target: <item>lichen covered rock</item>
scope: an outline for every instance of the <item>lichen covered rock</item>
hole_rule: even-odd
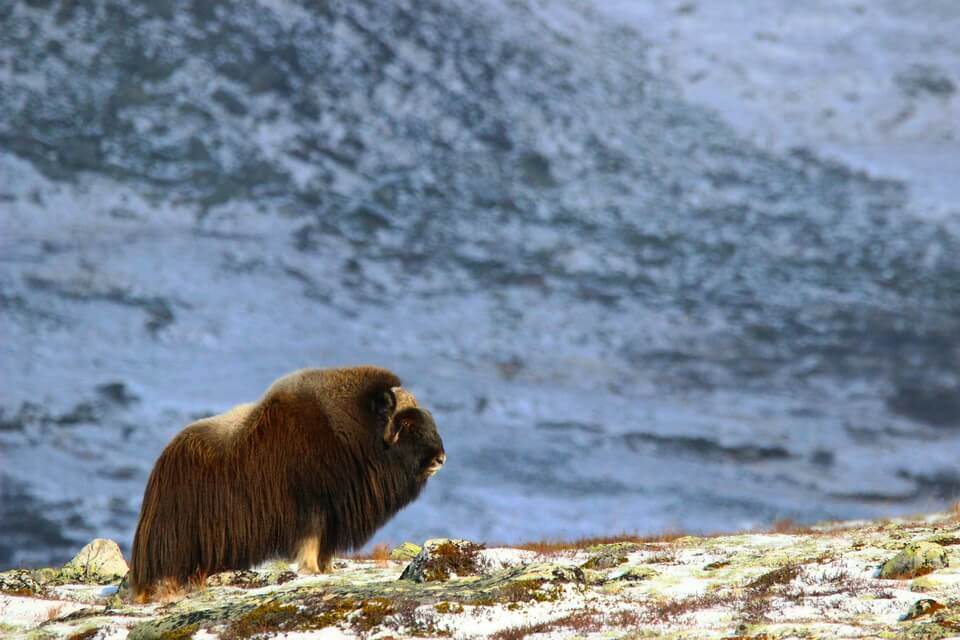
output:
[[[657,571],[650,567],[638,565],[633,565],[611,573],[610,580],[619,580],[631,582],[636,582],[648,580],[658,575]]]
[[[207,586],[226,586],[249,589],[258,588],[270,585],[283,584],[297,578],[296,574],[288,569],[282,570],[274,568],[263,571],[242,570],[221,572],[208,577],[206,582]]]
[[[930,542],[916,542],[907,545],[902,551],[882,564],[879,569],[879,577],[885,579],[909,579],[928,574],[934,571],[948,566],[946,549],[938,544]]]
[[[421,551],[421,546],[409,542],[405,542],[391,550],[389,558],[395,561],[403,561],[408,562],[413,560]]]
[[[583,569],[601,570],[614,568],[628,561],[627,553],[636,550],[637,545],[617,544],[612,544],[601,546],[596,548],[596,553],[589,558],[582,566]]]
[[[44,592],[44,584],[39,580],[33,571],[22,569],[16,569],[0,573],[0,592],[21,595],[38,595]]]
[[[539,580],[555,582],[572,582],[581,583],[585,581],[584,573],[582,569],[574,566],[567,566],[555,563],[541,563],[523,567],[521,572],[517,576],[517,580]]]
[[[913,620],[925,616],[930,615],[944,608],[942,604],[932,599],[926,598],[916,601],[904,615],[900,620]]]
[[[121,580],[125,576],[129,569],[116,542],[106,539],[95,539],[82,548],[79,553],[60,570],[60,580],[65,581],[73,581],[85,583],[105,584]]]
[[[406,568],[401,576],[401,580],[410,580],[417,582],[445,581],[453,577],[460,577],[481,574],[482,563],[477,554],[484,546],[464,540],[432,539],[425,542],[423,547]]]

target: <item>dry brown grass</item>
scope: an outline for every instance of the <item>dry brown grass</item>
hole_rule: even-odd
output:
[[[371,554],[373,561],[380,567],[384,567],[388,566],[390,557],[390,549],[389,545],[385,543],[381,543],[374,547]]]
[[[64,603],[60,603],[50,607],[47,611],[45,615],[45,620],[50,621],[55,620],[61,616],[65,607]]]
[[[711,593],[671,600],[654,601],[646,604],[645,609],[639,613],[638,618],[640,622],[648,624],[663,624],[676,622],[683,617],[701,610],[728,604],[734,600],[736,596]]]
[[[736,603],[736,610],[743,622],[752,624],[768,621],[770,614],[779,611],[785,603],[797,604],[809,600],[824,616],[829,613],[828,609],[842,607],[843,600],[828,599],[836,595],[852,596],[866,594],[877,599],[888,599],[895,596],[882,585],[850,574],[846,568],[841,566],[821,572],[811,572],[805,567],[816,564],[822,564],[830,560],[826,555],[800,562],[787,564],[764,574],[744,585]]]
[[[462,576],[475,575],[479,569],[479,558],[478,553],[485,548],[482,544],[468,543],[456,543],[447,541],[435,547],[423,567],[424,579],[428,582],[449,580],[453,575]]]
[[[877,599],[890,599],[896,597],[883,581],[861,578],[851,575],[845,567],[838,567],[818,575],[802,574],[799,580],[808,586],[802,590],[802,597],[812,598],[825,597],[838,594],[857,595],[866,593]]]
[[[789,583],[800,575],[801,570],[799,565],[790,563],[770,571],[764,574],[747,584],[746,588],[762,593],[768,592],[775,586]]]
[[[808,535],[816,532],[807,526],[801,525],[795,521],[789,518],[782,518],[774,521],[768,529],[769,533],[796,535]]]
[[[691,534],[681,531],[671,531],[658,534],[645,536],[624,533],[610,536],[586,537],[578,539],[565,541],[559,540],[549,540],[535,541],[512,545],[496,545],[537,552],[543,554],[550,554],[564,551],[584,549],[591,546],[622,543],[633,543],[639,545],[653,543],[671,542]],[[711,534],[704,537],[715,537],[723,534]]]
[[[368,551],[360,552],[355,552],[347,556],[347,559],[359,561],[375,561],[380,566],[385,566],[389,560],[391,545],[387,543],[381,543],[376,545]]]
[[[280,630],[286,630],[297,627],[300,621],[300,613],[295,606],[282,604],[276,601],[270,601],[256,607],[231,621],[220,633],[221,640],[244,640],[248,638],[275,633]],[[352,603],[348,610],[352,609]]]
[[[188,593],[188,588],[173,578],[166,578],[157,582],[152,592],[145,592],[140,595],[146,598],[162,604],[168,604],[181,599]]]
[[[678,549],[675,545],[669,544],[670,545],[661,546],[650,549],[653,553],[646,561],[647,563],[656,564],[672,564],[676,562]]]
[[[206,583],[207,575],[203,573],[197,573],[187,579],[186,583],[181,583],[175,578],[171,577],[160,579],[151,587],[132,597],[132,601],[137,604],[145,604],[151,602],[162,604],[169,604],[181,599],[189,593],[196,591],[204,591],[207,587]]]
[[[626,628],[636,628],[644,624],[643,616],[636,610],[619,611],[607,617],[608,624],[615,627]]]
[[[414,599],[395,599],[390,601],[392,612],[390,616],[383,621],[383,627],[399,631],[403,630],[407,634],[417,637],[446,637],[452,634],[444,627],[438,625],[436,617],[425,612],[417,612],[422,603]],[[437,605],[436,611],[446,609],[446,613],[462,613],[464,609],[459,603],[445,603],[449,606],[445,608]]]
[[[744,621],[750,623],[757,623],[766,620],[773,607],[775,597],[779,596],[788,599],[796,600],[795,591],[791,591],[788,587],[793,580],[801,576],[802,572],[801,564],[789,563],[763,574],[745,585],[738,604],[738,611]]]
[[[603,628],[602,614],[598,611],[591,609],[580,610],[557,619],[544,622],[507,628],[499,631],[489,637],[493,640],[522,640],[529,635],[549,632],[564,629],[572,630],[580,634],[584,634],[599,631]]]

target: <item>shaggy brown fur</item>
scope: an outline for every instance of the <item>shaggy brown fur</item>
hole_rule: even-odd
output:
[[[366,367],[300,370],[276,381],[258,403],[240,405],[225,413],[197,421],[176,435],[160,455],[148,480],[133,546],[129,583],[136,598],[146,601],[157,583],[171,579],[180,584],[225,570],[245,568],[275,556],[296,557],[303,572],[327,570],[332,554],[361,546],[396,512],[418,496],[429,476],[436,472],[445,460],[443,446],[430,413],[418,407],[412,395],[399,387],[400,379],[385,369]]]

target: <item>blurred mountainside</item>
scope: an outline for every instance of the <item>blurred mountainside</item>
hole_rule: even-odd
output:
[[[457,536],[512,535],[500,518],[512,493],[541,492],[557,505],[622,491],[641,503],[659,490],[623,467],[578,469],[578,450],[595,450],[598,464],[627,449],[652,466],[675,455],[711,465],[784,463],[719,481],[704,475],[704,486],[736,485],[743,498],[773,477],[791,477],[803,505],[775,495],[731,507],[734,518],[842,515],[846,502],[907,504],[955,495],[960,478],[944,461],[960,435],[960,243],[955,221],[918,220],[903,182],[872,177],[800,147],[781,154],[751,145],[710,111],[685,101],[670,81],[647,68],[644,35],[576,3],[507,1],[486,3],[263,0],[243,3],[29,0],[0,6],[0,261],[4,393],[0,397],[0,449],[6,506],[0,506],[0,564],[53,556],[57,536],[93,529],[122,539],[133,527],[144,476],[166,439],[197,412],[224,409],[295,366],[375,359],[398,369],[432,398],[453,442],[448,489],[423,498],[434,509],[461,502],[479,525]],[[698,522],[687,497],[661,498],[635,522],[590,524],[639,528]],[[118,449],[129,462],[88,486],[73,482],[103,463],[91,443]],[[18,549],[34,544],[27,524],[43,504],[52,542],[25,556]],[[544,532],[570,533],[578,512],[552,509]],[[525,432],[509,454],[491,436]],[[850,480],[867,467],[878,476],[850,490]],[[726,525],[721,504],[703,526]],[[41,480],[26,471],[56,459]],[[231,391],[199,401],[218,382]],[[433,521],[431,533],[449,533],[452,523]],[[815,422],[822,426],[803,436],[796,427]],[[494,499],[477,488],[499,485]],[[554,463],[571,467],[537,475]]]

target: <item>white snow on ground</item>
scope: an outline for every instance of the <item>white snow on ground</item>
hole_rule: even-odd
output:
[[[594,0],[595,9],[633,28],[653,45],[647,59],[654,70],[677,84],[688,99],[715,110],[740,133],[772,151],[800,145],[863,169],[872,175],[908,181],[916,200],[916,214],[928,217],[960,217],[960,36],[960,4],[953,0],[814,0],[806,2],[662,0]]]
[[[85,608],[85,604],[74,602],[55,600],[41,600],[4,594],[0,602],[0,620],[5,624],[23,627],[32,627],[46,621],[67,615],[75,611]]]

